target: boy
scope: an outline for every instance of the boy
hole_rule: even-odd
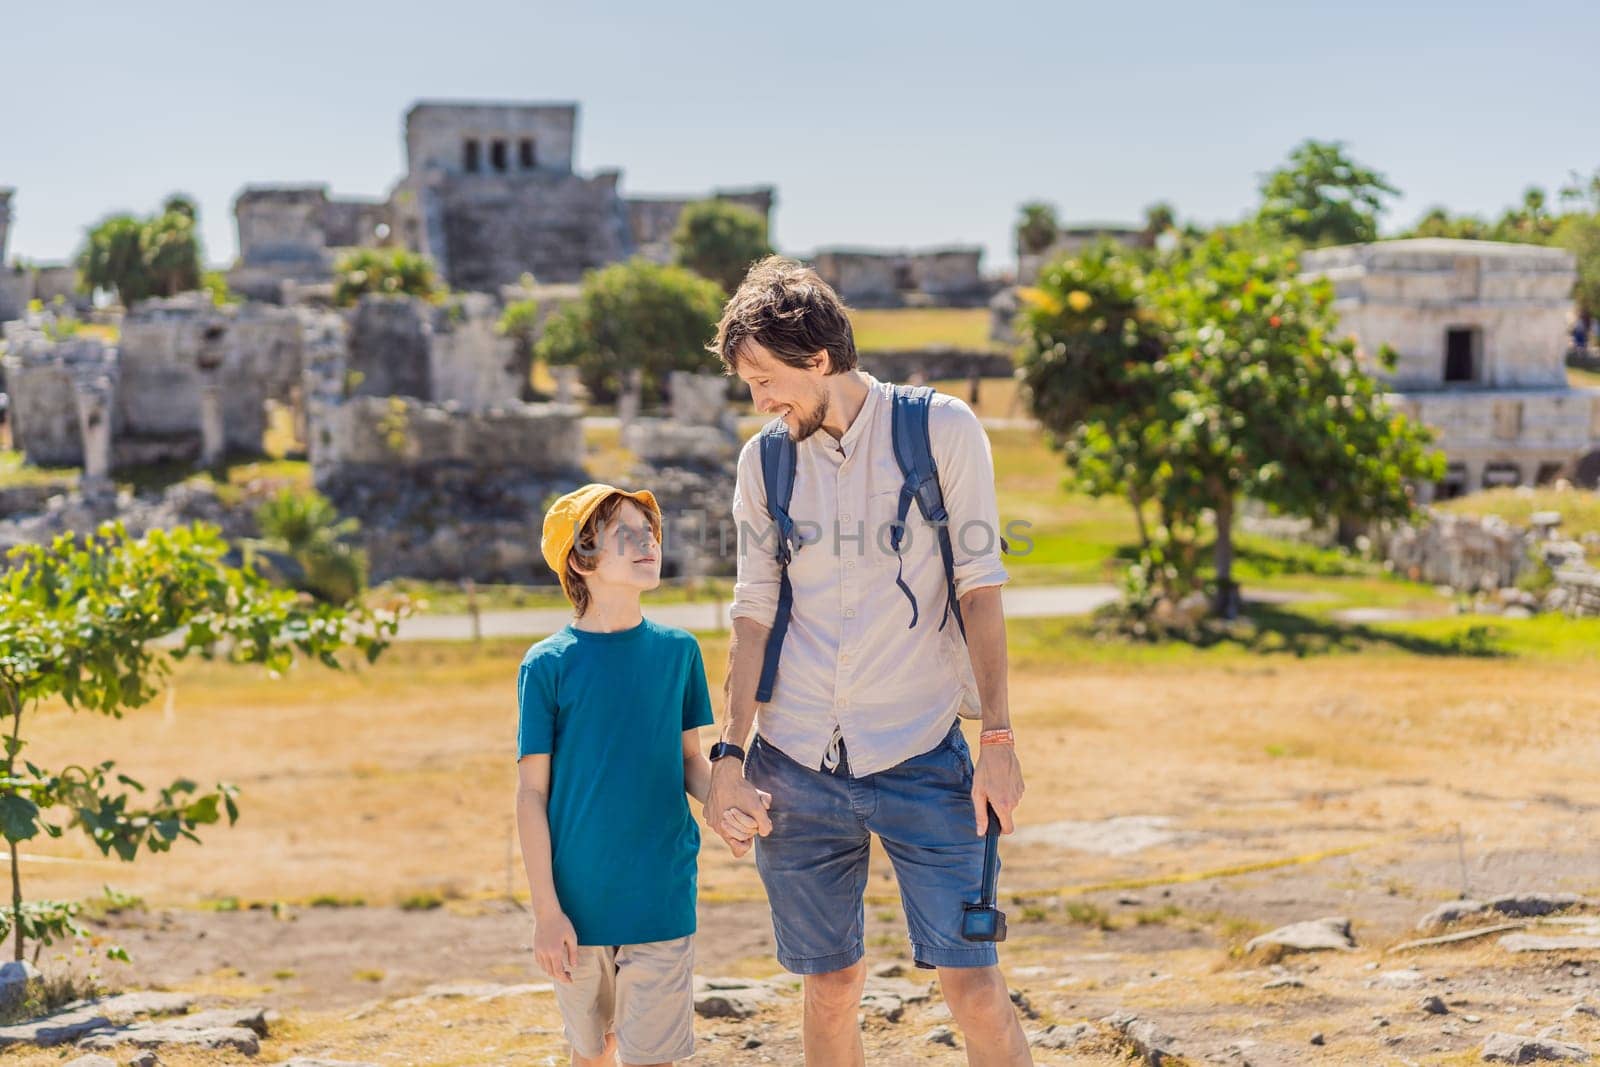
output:
[[[532,646],[522,661],[518,683],[519,706],[517,818],[535,918],[534,951],[540,968],[552,978],[575,1067],[627,1065],[666,1065],[693,1052],[693,945],[699,834],[684,792],[704,802],[711,769],[700,748],[698,729],[713,721],[700,650],[690,633],[642,618],[640,593],[659,586],[661,515],[653,494],[591,483],[558,500],[543,520],[542,553],[574,606],[574,623]],[[748,836],[730,842],[737,855],[749,848]]]

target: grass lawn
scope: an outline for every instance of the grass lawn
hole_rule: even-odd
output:
[[[1600,372],[1569,366],[1567,370],[1568,380],[1573,387],[1584,388],[1600,388]]]
[[[934,347],[952,347],[975,350],[1004,351],[1006,347],[989,340],[990,314],[986,308],[900,308],[902,309],[851,310],[851,322],[858,351],[901,350]]]

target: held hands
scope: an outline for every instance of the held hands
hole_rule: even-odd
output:
[[[974,772],[971,794],[975,812],[976,832],[981,837],[988,829],[988,807],[992,805],[999,820],[1002,834],[1012,834],[1015,827],[1012,813],[1019,803],[1025,788],[1019,762],[1012,744],[988,744],[980,746],[980,753]]]
[[[726,841],[733,855],[738,858],[749,852],[756,835],[764,836],[771,832],[771,820],[767,813],[771,800],[770,794],[756,788],[744,778],[741,767],[736,759],[720,759],[712,765],[711,781],[704,809],[704,817],[708,827]]]
[[[564,912],[558,910],[547,915],[535,916],[534,951],[538,967],[554,981],[563,984],[571,984],[578,962],[578,945],[574,928]]]

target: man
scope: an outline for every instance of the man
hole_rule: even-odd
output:
[[[1032,1063],[991,943],[966,943],[960,935],[961,904],[977,899],[990,806],[1008,834],[1024,784],[1010,733],[997,506],[988,440],[972,411],[954,397],[935,397],[928,409],[928,430],[952,534],[955,617],[937,535],[911,510],[904,542],[890,552],[904,478],[892,449],[892,388],[857,370],[851,326],[839,298],[812,270],[773,256],[754,267],[725,309],[714,344],[726,367],[749,385],[758,411],[780,417],[794,443],[795,475],[788,511],[806,539],[787,566],[793,601],[770,699],[757,706],[757,691],[783,585],[763,477],[760,437],[748,442],[740,457],[733,511],[740,538],[726,711],[705,811],[709,826],[733,843],[749,836],[738,812],[755,812],[757,864],[770,900],[780,963],[803,976],[805,1063],[830,1067],[865,1063],[856,1014],[866,974],[862,930],[870,835],[876,832],[895,866],[916,961],[934,969],[974,1066]],[[984,742],[974,768],[956,716],[975,705],[981,709]],[[771,794],[769,814],[757,790]]]

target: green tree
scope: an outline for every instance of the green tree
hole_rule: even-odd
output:
[[[552,365],[576,365],[584,386],[597,398],[614,398],[621,390],[626,370],[642,369],[645,391],[659,395],[670,370],[716,372],[720,365],[704,348],[713,335],[725,296],[717,284],[687,269],[635,259],[586,274],[579,299],[551,314],[536,348],[538,358]]]
[[[195,202],[181,195],[170,196],[159,213],[145,220],[129,214],[112,215],[91,228],[77,258],[81,286],[86,290],[102,289],[115,292],[124,306],[154,296],[170,296],[200,287],[203,268]]]
[[[1574,294],[1575,301],[1581,313],[1591,317],[1600,317],[1600,214],[1583,214],[1576,213],[1567,216],[1562,220],[1553,236],[1553,243],[1574,253],[1577,259],[1578,278]]]
[[[1374,241],[1377,237],[1378,216],[1383,212],[1385,198],[1399,194],[1381,175],[1347,156],[1343,143],[1306,140],[1291,152],[1286,164],[1266,176],[1261,185],[1262,201],[1256,218],[1262,226],[1312,247]]]
[[[1143,233],[1152,240],[1161,236],[1177,226],[1176,210],[1168,201],[1160,201],[1145,207]]]
[[[158,695],[174,661],[196,654],[287,671],[299,655],[337,669],[341,650],[355,648],[374,661],[394,633],[395,619],[306,603],[297,593],[271,586],[248,566],[238,569],[225,562],[227,547],[214,529],[197,525],[132,537],[118,524],[106,524],[89,536],[62,535],[49,546],[26,545],[9,551],[0,574],[0,715],[8,720],[0,769],[0,830],[10,853],[12,905],[0,911],[0,937],[13,936],[18,961],[30,939],[41,945],[84,931],[76,924],[77,903],[61,900],[24,900],[17,846],[42,834],[53,839],[76,827],[104,854],[132,862],[140,851],[167,852],[180,838],[198,842],[197,828],[237,818],[236,788],[221,782],[208,789],[181,777],[146,801],[143,784],[115,770],[114,760],[46,769],[25,758],[24,724],[44,704],[59,701],[74,711],[99,713],[115,719]]]
[[[1059,225],[1054,207],[1038,200],[1022,204],[1015,228],[1015,234],[1019,251],[1028,254],[1043,254],[1054,244],[1059,234]]]
[[[535,363],[535,348],[539,333],[540,323],[538,302],[532,298],[510,301],[505,307],[497,323],[497,332],[512,340],[518,379],[521,384],[520,400],[527,401],[534,399],[532,376]]]
[[[1314,519],[1404,517],[1413,507],[1407,483],[1442,477],[1442,457],[1428,450],[1429,432],[1389,409],[1374,378],[1357,360],[1352,341],[1339,338],[1328,283],[1299,281],[1287,252],[1256,247],[1222,234],[1180,249],[1148,271],[1113,248],[1051,265],[1024,296],[1022,370],[1031,406],[1067,457],[1076,485],[1092,493],[1126,494],[1141,514],[1148,504],[1158,516],[1154,532],[1141,531],[1142,552],[1133,574],[1174,600],[1201,586],[1200,539],[1211,533],[1218,610],[1231,615],[1237,608],[1232,532],[1239,499],[1249,496],[1284,512]]]
[[[343,518],[328,499],[316,491],[285,487],[258,508],[255,517],[263,535],[262,547],[288,557],[293,566],[283,568],[292,585],[330,604],[347,604],[367,587],[368,560],[365,552],[354,542],[361,524],[354,518]]]
[[[680,215],[672,239],[675,262],[718,284],[728,294],[736,289],[753,263],[771,254],[766,219],[756,211],[734,202],[711,199],[689,204]]]
[[[398,248],[358,248],[341,254],[334,263],[335,303],[340,306],[352,306],[365,294],[408,295],[437,300],[445,296],[446,288],[438,279],[431,260],[426,256]]]

